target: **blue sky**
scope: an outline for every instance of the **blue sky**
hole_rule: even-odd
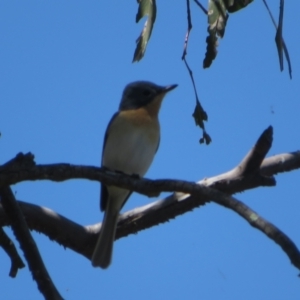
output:
[[[109,119],[117,109],[124,85],[135,80],[149,80],[162,85],[176,83],[180,85],[165,98],[160,115],[162,134],[160,148],[146,177],[154,179],[170,178],[195,181],[222,173],[236,166],[253,145],[263,130],[271,124],[274,128],[274,140],[270,155],[299,150],[300,72],[299,39],[297,24],[300,1],[285,2],[284,37],[289,50],[293,66],[293,80],[289,79],[287,70],[280,74],[275,39],[275,30],[261,1],[255,1],[244,10],[230,16],[224,39],[220,41],[218,56],[209,70],[202,70],[202,61],[205,53],[206,17],[192,2],[193,28],[190,39],[187,58],[193,70],[201,102],[210,117],[206,127],[214,142],[208,147],[197,143],[202,133],[194,124],[192,117],[195,101],[191,82],[181,58],[187,24],[185,1],[157,1],[158,9],[157,20],[144,58],[140,63],[131,64],[137,38],[145,22],[135,23],[137,7],[136,1],[2,1],[0,3],[0,128],[1,164],[22,152],[33,152],[37,163],[57,163],[61,162],[99,166],[103,136]],[[33,233],[51,276],[65,299],[228,299],[299,299],[300,288],[299,273],[279,247],[234,213],[215,204],[209,204],[168,222],[116,242],[112,266],[107,270],[95,269],[87,259],[52,242],[41,234]],[[12,186],[18,199],[50,208],[82,225],[93,224],[103,219],[99,209],[99,183],[76,180],[61,183],[43,182],[26,182]],[[299,170],[277,176],[277,188],[261,188],[235,195],[285,232],[300,246],[299,222]],[[2,299],[42,299],[28,269],[22,269],[14,280],[8,277],[10,262],[4,252],[0,251],[1,268],[0,277]],[[124,210],[143,205],[155,200],[134,193]],[[272,10],[277,19],[279,1],[269,1]]]

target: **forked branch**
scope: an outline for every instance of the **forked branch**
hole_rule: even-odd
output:
[[[0,168],[0,183],[8,185],[26,180],[46,180],[61,181],[76,178],[82,178],[99,181],[133,190],[143,194],[153,196],[163,191],[176,192],[166,198],[135,209],[120,216],[116,238],[120,238],[165,222],[195,208],[212,201],[231,209],[247,220],[250,224],[263,232],[281,246],[296,267],[300,267],[299,251],[290,239],[282,232],[244,204],[229,195],[260,186],[274,186],[276,183],[273,175],[278,173],[300,168],[300,151],[292,153],[274,156],[266,159],[265,157],[272,145],[273,130],[270,126],[261,135],[255,145],[245,157],[239,165],[232,170],[223,174],[203,180],[197,183],[175,180],[158,180],[138,179],[134,177],[116,173],[96,167],[76,166],[67,164],[45,165],[35,165],[31,154],[19,155],[13,160]],[[43,208],[24,202],[18,202],[30,228],[42,232],[59,243],[74,250],[88,258],[91,256],[101,224],[97,224],[84,227],[73,222],[48,209]],[[10,224],[9,219],[0,207],[0,225],[4,226]],[[76,236],[69,233],[76,232]]]

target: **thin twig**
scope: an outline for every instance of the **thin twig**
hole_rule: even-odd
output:
[[[187,47],[189,39],[190,32],[192,28],[191,16],[190,7],[190,2],[189,0],[185,0],[187,1],[187,13],[188,27],[187,32],[185,38],[184,44],[184,48],[182,56],[182,60],[185,60],[185,56],[187,55]]]
[[[190,77],[192,81],[193,86],[196,98],[196,101],[199,101],[195,83],[192,70],[190,68],[186,60],[187,50],[188,43],[189,39],[189,36],[193,26],[192,25],[190,7],[190,2],[191,1],[187,0],[187,15],[188,27],[187,32],[185,37],[184,46],[182,57],[182,59],[184,62],[186,66],[189,73]]]
[[[292,67],[288,50],[283,37],[282,38],[282,44],[283,48],[286,58],[288,64],[289,74],[290,78],[292,78]],[[268,12],[274,26],[277,31],[277,24],[275,19],[272,14],[270,9],[266,1],[267,0],[262,0]]]
[[[274,18],[270,9],[266,1],[267,0],[262,0],[264,4],[265,5],[267,10],[274,25],[277,31],[277,24],[275,18]]]
[[[7,235],[3,229],[4,228],[0,228],[0,245],[10,258],[11,262],[11,267],[10,269],[9,276],[13,278],[16,277],[18,270],[25,267],[25,265],[18,253],[16,248],[14,244],[10,238]]]
[[[187,32],[185,38],[183,52],[181,59],[183,60],[188,71],[192,82],[195,95],[196,99],[196,104],[193,116],[195,120],[196,125],[197,125],[202,129],[203,133],[203,135],[201,139],[200,138],[200,143],[206,142],[204,143],[208,144],[212,141],[210,137],[207,133],[205,129],[204,121],[208,120],[207,119],[207,115],[202,106],[199,100],[199,99],[194,79],[192,71],[188,64],[186,59],[188,43],[189,39],[190,33],[192,29],[191,13],[190,6],[190,0],[186,0],[187,6],[187,15],[188,27]]]
[[[207,16],[208,12],[204,6],[197,0],[194,0],[194,1],[201,9]]]
[[[225,207],[229,208],[240,215],[242,217],[252,226],[256,228],[266,235],[276,243],[280,246],[290,259],[293,265],[300,270],[300,254],[299,250],[295,244],[287,235],[274,225],[262,217],[245,204],[238,200],[232,197],[228,196],[226,198],[222,198],[214,199],[214,203],[215,202]]]
[[[190,68],[186,60],[186,58],[183,59],[189,74],[193,85],[195,95],[196,99],[196,101],[199,101],[199,99],[196,86],[195,83],[192,70]]]

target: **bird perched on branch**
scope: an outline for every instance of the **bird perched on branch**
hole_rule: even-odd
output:
[[[102,158],[102,166],[114,171],[119,171],[131,175],[135,175],[144,176],[151,164],[160,142],[160,127],[158,115],[163,98],[170,91],[177,87],[177,85],[161,86],[145,81],[138,81],[128,84],[124,89],[118,112],[114,114],[107,127],[104,139]],[[132,191],[114,186],[108,186],[101,184],[100,208],[104,213],[104,217],[97,243],[92,256],[92,265],[96,267],[106,268],[110,265],[112,257],[113,245],[119,215],[120,211],[132,192]]]

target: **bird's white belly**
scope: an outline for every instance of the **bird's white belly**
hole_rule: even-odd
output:
[[[106,142],[103,158],[102,165],[110,169],[123,172],[129,174],[137,174],[142,176],[146,173],[152,162],[159,143],[159,128],[153,128],[153,130],[145,130],[145,127],[138,128],[128,125],[119,130],[112,131],[109,135]],[[122,134],[119,134],[121,130]]]

